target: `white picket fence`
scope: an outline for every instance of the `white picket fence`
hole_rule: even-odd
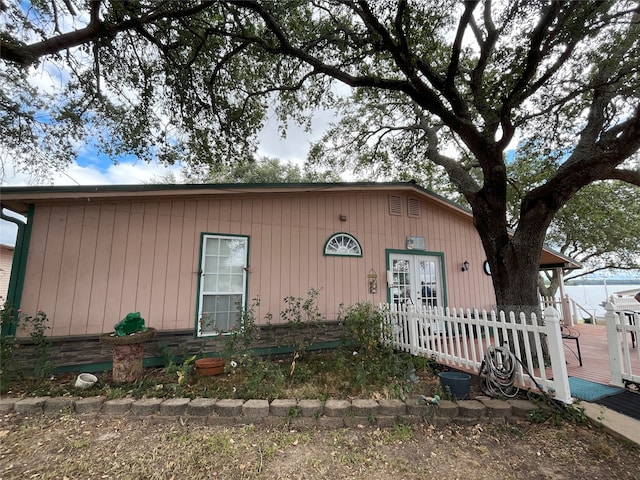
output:
[[[448,309],[382,304],[380,308],[388,328],[389,336],[387,340],[396,349],[418,355],[433,358],[439,363],[469,371],[479,373],[486,352],[492,347],[507,347],[521,363],[517,361],[516,382],[518,386],[534,390],[540,389],[564,403],[572,403],[562,340],[559,313],[552,307],[545,308],[542,322],[533,313],[528,323],[524,313],[517,314],[510,313]],[[535,366],[534,358],[543,359],[543,342],[547,346],[551,364],[550,369],[531,368],[526,369],[521,365]],[[532,342],[520,341],[530,336],[534,338]],[[519,359],[521,350],[527,358]]]
[[[611,385],[624,386],[629,383],[640,384],[640,371],[633,371],[632,357],[636,356],[640,361],[640,347],[637,343],[640,339],[640,311],[632,310],[638,306],[634,299],[634,303],[625,304],[621,302],[617,304],[610,301],[605,305],[605,318],[611,374]],[[631,349],[628,340],[630,336],[633,340]]]

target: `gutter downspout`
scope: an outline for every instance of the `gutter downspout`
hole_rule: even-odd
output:
[[[32,222],[34,211],[34,205],[29,205],[27,215],[27,221],[25,222],[19,219],[5,214],[2,208],[0,211],[0,218],[17,225],[18,229],[12,262],[12,268],[9,283],[6,303],[12,306],[16,312],[20,307],[24,283],[27,259],[31,233]],[[7,325],[3,325],[0,336],[15,335],[17,326],[17,322],[11,322]]]

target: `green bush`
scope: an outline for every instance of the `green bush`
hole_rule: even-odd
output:
[[[353,345],[359,354],[367,356],[376,355],[382,350],[391,350],[382,341],[387,335],[387,327],[380,311],[369,302],[361,302],[348,307],[341,306],[339,317],[343,327],[343,342],[348,346]]]

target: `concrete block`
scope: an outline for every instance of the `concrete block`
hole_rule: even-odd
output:
[[[0,398],[0,413],[9,412],[13,410],[14,410],[15,403],[22,399],[19,397],[6,397],[4,398]]]
[[[483,398],[479,400],[486,408],[485,415],[491,418],[505,418],[511,415],[512,408],[510,404],[502,400],[487,398]]]
[[[351,411],[355,416],[365,417],[374,416],[377,414],[379,405],[378,406],[378,402],[372,399],[354,399],[351,403],[352,408]]]
[[[188,403],[186,407],[186,414],[190,416],[205,417],[209,415],[215,411],[215,406],[218,400],[210,398],[195,398]]]
[[[141,399],[134,402],[131,407],[131,411],[132,415],[137,416],[148,416],[153,415],[159,412],[159,407],[162,402],[162,398],[144,398],[146,399]]]
[[[368,417],[360,416],[356,416],[350,415],[345,417],[344,417],[343,421],[345,426],[349,428],[362,428],[371,426],[376,424],[376,420],[375,416]]]
[[[268,400],[258,399],[250,399],[245,402],[241,405],[242,413],[245,417],[254,418],[261,418],[266,417],[269,413],[270,406]]]
[[[393,417],[405,414],[407,410],[406,403],[398,399],[379,399],[378,402],[378,416],[388,416]]]
[[[135,399],[130,398],[123,398],[110,400],[105,401],[103,405],[102,410],[105,415],[110,415],[114,416],[128,414]]]
[[[523,418],[526,418],[530,412],[535,410],[538,408],[535,403],[528,400],[520,399],[510,399],[506,401],[511,407],[511,411],[512,415]]]
[[[245,400],[239,399],[223,399],[216,402],[215,408],[215,412],[220,416],[234,417],[238,416],[242,414],[242,408]]]
[[[269,414],[278,417],[284,417],[295,416],[291,413],[296,411],[301,414],[299,408],[295,399],[275,399],[270,403]]]
[[[311,417],[316,418],[324,414],[324,407],[321,401],[316,399],[302,399],[298,401],[298,407],[300,411],[301,416],[306,417]]]
[[[14,409],[17,413],[26,414],[43,414],[45,402],[51,397],[30,397],[28,398],[24,398],[18,401],[14,405]]]
[[[481,402],[474,400],[462,400],[457,402],[458,404],[459,412],[458,417],[477,419],[481,418],[485,413],[486,408]]]
[[[395,425],[399,423],[398,420],[399,415],[395,415],[393,416],[378,416],[376,419],[376,425],[381,428],[391,428],[395,426]]]
[[[419,424],[423,422],[423,418],[421,416],[415,415],[405,414],[407,415],[401,415],[398,419],[398,424],[411,425],[415,425]]]
[[[451,419],[452,423],[456,425],[463,426],[472,426],[477,424],[481,421],[479,418],[471,417],[464,417],[460,416],[455,418]]]
[[[96,413],[100,411],[107,397],[101,396],[91,397],[82,398],[76,401],[74,406],[76,414],[83,414]]]
[[[266,417],[249,417],[240,415],[240,416],[233,417],[235,421],[234,425],[238,426],[257,425],[261,425]]]
[[[458,403],[452,401],[446,400],[440,400],[439,404],[436,408],[436,416],[447,417],[453,418],[459,416],[459,407]]]
[[[450,424],[455,420],[450,417],[436,415],[426,420],[428,424],[429,424],[436,427],[443,427]]]
[[[289,420],[289,428],[312,428],[317,427],[318,423],[318,419],[314,417],[290,417]]]
[[[211,415],[206,418],[206,425],[208,426],[229,427],[233,427],[236,423],[236,418],[232,416],[225,416]]]
[[[338,417],[336,416],[332,417],[326,416],[322,416],[317,419],[317,423],[318,427],[331,429],[338,428],[344,428],[345,426],[343,419],[343,417]]]
[[[328,417],[344,417],[348,415],[351,411],[351,403],[346,400],[326,400],[324,407],[324,414]]]
[[[189,404],[191,400],[188,398],[172,398],[163,401],[159,407],[159,414],[162,416],[178,416],[185,415]]]
[[[75,401],[81,397],[54,397],[46,400],[44,407],[44,414],[70,414],[74,412],[74,407]]]

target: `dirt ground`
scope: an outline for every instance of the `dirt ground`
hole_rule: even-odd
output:
[[[227,428],[186,425],[177,421],[167,424],[155,424],[145,420],[96,416],[26,417],[13,413],[2,415],[0,425],[0,479],[194,479],[216,478],[241,479],[428,479],[640,479],[640,450],[621,443],[590,425],[565,423],[561,427],[523,422],[518,424],[434,427],[423,425],[378,429],[374,427],[332,430],[258,426]]]

